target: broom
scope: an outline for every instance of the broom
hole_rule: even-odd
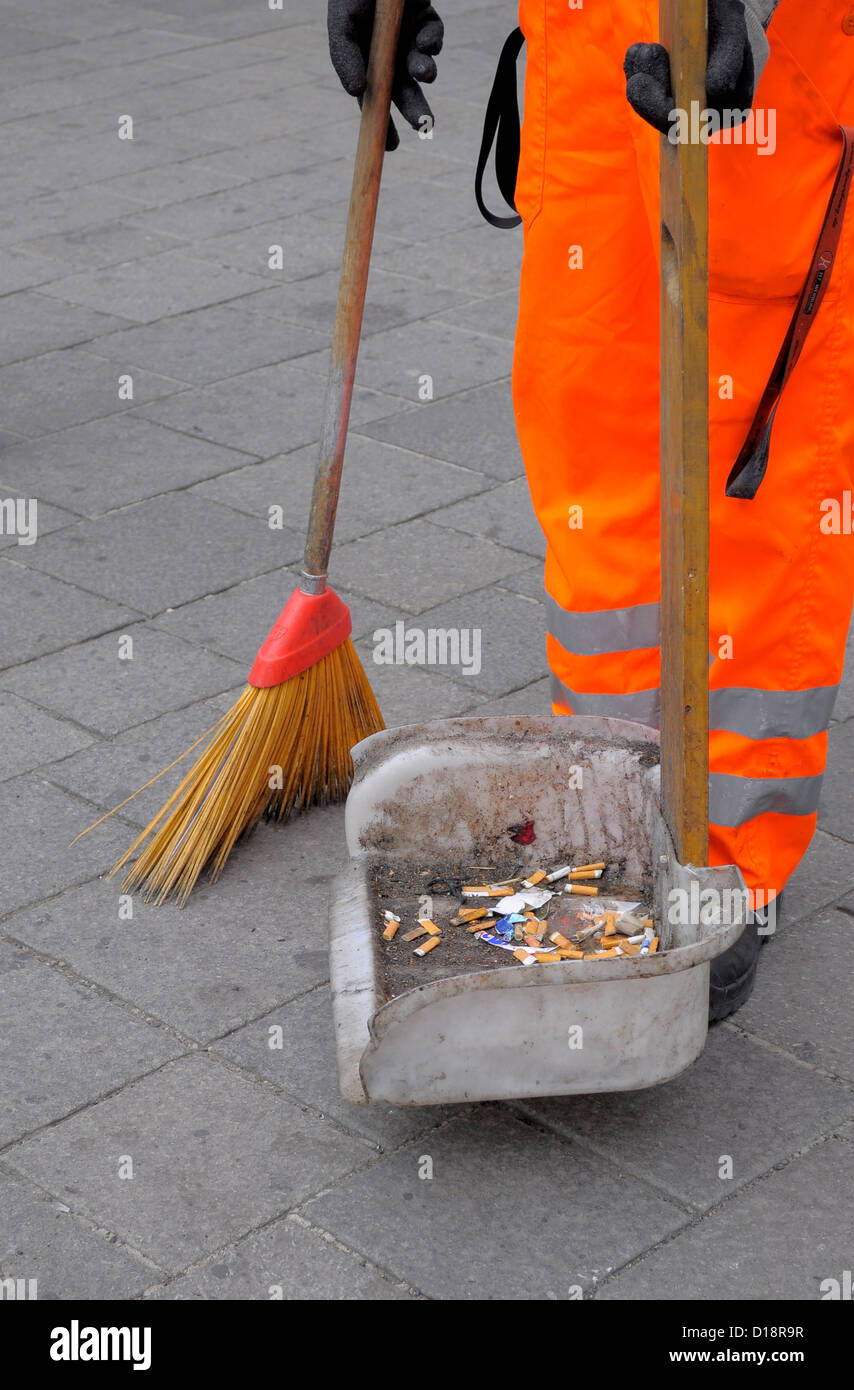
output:
[[[393,73],[404,0],[377,0],[349,209],[318,464],[300,582],[259,651],[240,699],[183,757],[213,735],[184,780],[109,873],[110,878],[144,845],[122,885],[125,890],[143,889],[146,899],[160,904],[173,895],[183,904],[206,865],[216,881],[237,840],[265,816],[280,822],[294,810],[344,798],[352,777],[351,747],[385,725],[351,639],[350,610],[328,585],[326,577],[337,507],[390,108]]]

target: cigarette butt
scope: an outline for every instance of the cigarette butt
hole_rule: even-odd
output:
[[[547,876],[545,871],[541,869],[536,871],[527,879],[523,880],[523,886],[529,888],[533,887],[544,880]]]
[[[640,952],[640,945],[628,941],[624,941],[621,946],[621,950],[626,955],[638,955]]]
[[[423,957],[439,945],[441,939],[437,936],[430,936],[432,937],[414,950],[413,954],[419,957]]]
[[[464,886],[461,891],[464,896],[481,897],[487,897],[487,898],[507,896],[512,891],[512,885],[485,886],[481,885],[476,885],[472,886]]]
[[[525,934],[521,926],[517,924],[514,927],[514,939],[521,942],[524,938]]]
[[[418,921],[420,926],[424,928],[431,936],[441,935],[441,930],[434,921],[428,918],[419,918]]]
[[[573,939],[577,942],[580,943],[595,935],[599,930],[598,926],[594,924],[576,933]]]
[[[513,951],[514,957],[524,965],[531,965],[536,963],[537,957],[533,955],[525,948],[520,948]]]
[[[479,907],[461,908],[458,914],[458,918],[466,922],[482,918],[487,915],[487,909],[484,905]]]
[[[393,939],[398,930],[400,924],[398,920],[390,920],[382,934],[384,940],[389,941]]]
[[[491,924],[482,921],[478,921],[469,924],[466,928],[466,933],[478,933],[489,929]]]
[[[538,955],[537,959],[539,964],[548,963],[553,963],[561,961],[564,958],[560,952],[543,952]]]
[[[558,953],[561,959],[568,960],[583,959],[584,955],[583,951],[571,947],[569,948],[562,948]]]
[[[557,931],[550,933],[549,939],[560,948],[568,948],[570,944],[569,940],[559,932]]]
[[[618,953],[614,950],[604,950],[602,951],[596,951],[586,958],[614,958]]]
[[[606,867],[606,861],[595,861],[590,863],[575,866],[575,871],[602,870],[603,872]]]
[[[598,886],[581,883],[571,883],[566,891],[571,895],[598,896]]]
[[[608,937],[603,937],[600,942],[601,949],[615,949],[623,944],[621,938],[614,936],[610,936]]]
[[[530,947],[535,948],[539,948],[541,944],[540,938],[530,932],[524,936],[525,943]]]
[[[653,937],[650,942],[649,947],[649,953],[652,954],[657,952],[659,944],[659,937]]]
[[[567,877],[572,881],[588,879],[597,879],[601,877],[603,870],[599,868],[594,869],[582,869],[572,870]]]
[[[651,928],[653,925],[653,920],[650,916],[649,918],[640,919],[643,925]]]
[[[407,942],[412,941],[428,933],[425,927],[419,926],[403,935],[402,939]]]

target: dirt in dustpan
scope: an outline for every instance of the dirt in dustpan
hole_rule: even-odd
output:
[[[539,932],[539,947],[550,953],[556,949],[550,938],[553,931],[570,941],[574,933],[587,928],[615,903],[638,905],[634,911],[646,919],[651,902],[650,885],[629,882],[619,862],[608,864],[597,879],[584,879],[585,885],[597,887],[597,896],[568,894],[569,879],[548,883],[541,881],[531,891],[523,888],[523,880],[533,875],[530,867],[507,861],[503,864],[375,865],[372,878],[377,905],[376,918],[383,986],[388,999],[431,980],[507,967],[526,968],[511,951],[489,943],[467,927],[490,930],[500,919],[494,914],[463,922],[453,921],[467,910],[493,906],[502,899],[463,895],[464,887],[508,884],[507,893],[537,891],[554,893],[549,901],[536,908],[525,907],[538,921],[514,925],[533,938]],[[439,942],[421,957],[413,953],[433,938]],[[602,862],[586,858],[574,850],[572,863]],[[526,950],[525,941],[513,939],[513,949]],[[596,943],[588,938],[585,950],[597,949]],[[432,928],[420,928],[419,919],[433,923]],[[543,870],[551,872],[558,864],[543,864]]]

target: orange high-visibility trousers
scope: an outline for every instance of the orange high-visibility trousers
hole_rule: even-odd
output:
[[[710,143],[710,863],[738,863],[751,890],[780,891],[814,834],[832,707],[841,672],[854,591],[854,540],[850,523],[854,468],[854,293],[850,211],[825,300],[777,411],[768,471],[754,501],[726,498],[725,485],[785,335],[823,219],[843,147],[838,123],[854,123],[854,37],[848,0],[781,0],[768,31],[771,54],[757,89],[753,144]],[[555,713],[607,714],[659,726],[659,493],[658,136],[627,104],[622,62],[630,43],[658,39],[657,0],[587,0],[575,9],[562,0],[522,0],[520,22],[528,42],[522,148],[516,193],[525,239],[513,382],[517,426],[535,510],[546,535],[547,642]]]

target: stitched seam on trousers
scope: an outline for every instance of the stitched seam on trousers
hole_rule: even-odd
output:
[[[549,51],[548,0],[543,0],[542,11],[543,59],[543,97],[541,117],[542,121],[542,157],[540,163],[540,185],[537,210],[526,225],[525,232],[530,232],[543,209],[545,192],[546,170],[548,151],[549,74],[550,70]]]

